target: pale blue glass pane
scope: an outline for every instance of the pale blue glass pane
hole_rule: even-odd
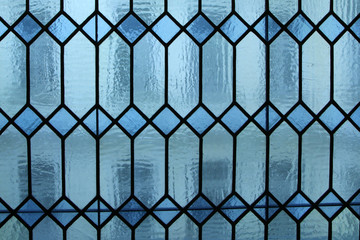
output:
[[[296,224],[294,220],[288,215],[283,211],[276,216],[276,218],[271,221],[269,225],[268,235],[268,239],[274,240],[281,239],[293,240],[297,239],[296,236]]]
[[[231,239],[232,228],[230,223],[222,217],[219,213],[215,213],[204,225],[202,229],[202,235],[204,239]]]
[[[0,23],[0,37],[4,34],[7,29],[7,28],[1,21]]]
[[[275,15],[275,17],[281,21],[284,25],[297,11],[298,3],[298,0],[281,0],[283,1],[275,0],[269,0],[269,6],[271,13]]]
[[[180,29],[168,16],[164,16],[153,28],[154,32],[166,43],[168,43]]]
[[[148,25],[152,24],[159,15],[163,13],[164,9],[164,0],[133,0],[133,11]]]
[[[53,210],[51,213],[63,226],[65,226],[78,214],[74,208],[65,200],[62,200]]]
[[[290,212],[296,219],[300,219],[306,212],[310,207],[311,206],[309,202],[300,194],[298,194],[288,203],[287,208]]]
[[[212,207],[203,197],[199,197],[189,208],[188,212],[194,217],[197,222],[201,223],[212,213],[213,209]]]
[[[215,1],[211,0],[203,0],[201,1],[202,5],[202,12],[216,25],[217,25],[230,13],[231,9],[232,1],[230,0],[219,0]]]
[[[42,210],[36,203],[31,200],[29,200],[19,209],[17,214],[30,226],[31,226],[44,214]]]
[[[330,130],[334,130],[338,125],[344,118],[344,117],[340,111],[333,105],[330,105],[320,117],[320,119]]]
[[[156,219],[151,216],[149,216],[136,228],[135,233],[135,239],[147,239],[152,240],[165,239],[165,229]]]
[[[222,121],[224,123],[234,132],[235,132],[240,129],[243,125],[248,119],[246,116],[238,107],[234,106],[223,116]]]
[[[288,117],[288,118],[293,125],[300,131],[304,129],[309,123],[312,119],[312,117],[308,111],[301,105],[300,105],[294,109],[290,114]]]
[[[233,221],[234,221],[246,210],[246,206],[244,204],[238,197],[234,196],[233,196],[221,207],[221,211]]]
[[[239,20],[239,18],[234,15],[233,15],[226,21],[224,25],[221,26],[221,30],[234,42],[238,40],[244,33],[247,29],[246,25]]]
[[[256,240],[260,240],[264,239],[264,226],[260,219],[256,217],[253,213],[249,212],[240,222],[236,225],[236,239],[245,240],[252,239]]]
[[[328,237],[328,222],[318,211],[314,210],[301,222],[300,233],[301,239],[310,240],[318,240],[327,239]]]
[[[6,239],[28,239],[29,237],[29,233],[27,229],[23,223],[22,223],[14,217],[13,217],[3,225],[0,229],[0,236]]]
[[[260,125],[264,130],[268,130],[273,128],[276,123],[280,120],[280,117],[278,113],[271,107],[265,107],[261,112],[256,115],[255,120],[256,122],[260,124]]]
[[[58,240],[62,240],[63,238],[63,233],[62,229],[51,219],[52,218],[46,217],[34,228],[33,233],[33,238],[35,239],[44,240],[51,239]]]
[[[50,21],[60,9],[60,1],[56,0],[31,0],[29,1],[30,5],[30,12],[44,25]]]
[[[159,204],[161,205],[158,205],[154,212],[156,216],[157,216],[166,224],[167,224],[180,212],[178,211],[174,211],[178,209],[177,208],[169,199],[166,199]]]
[[[199,107],[187,120],[193,128],[200,134],[204,132],[214,121],[214,119],[201,107]]]
[[[352,31],[360,38],[360,19],[356,21],[351,27]]]
[[[81,24],[95,9],[95,4],[94,0],[80,0],[82,1],[74,0],[64,0],[64,11],[68,14],[69,14],[71,18],[75,20],[78,24]]]
[[[288,27],[289,30],[294,34],[297,39],[301,41],[309,34],[312,29],[312,28],[308,21],[301,15],[299,15]]]
[[[15,122],[23,131],[29,135],[41,124],[41,120],[36,113],[32,112],[34,111],[29,108],[27,108],[16,118]]]
[[[335,17],[331,15],[323,23],[320,27],[319,29],[323,32],[330,41],[334,41],[334,40],[341,32],[344,28]]]
[[[58,130],[62,135],[64,135],[76,124],[76,120],[70,114],[66,109],[62,108],[50,119],[49,123]]]
[[[134,225],[145,215],[145,211],[144,210],[135,200],[131,199],[119,212],[121,216],[125,218],[125,219],[129,224]]]
[[[23,14],[26,9],[26,0],[3,0],[0,5],[0,15],[7,23],[11,25],[12,24]]]
[[[177,126],[180,121],[176,115],[170,110],[167,108],[164,109],[164,110],[160,112],[160,113],[153,121],[156,126],[160,128],[163,133],[168,134]]]
[[[68,240],[87,239],[93,239],[97,237],[97,233],[96,229],[85,219],[86,218],[80,217],[67,229],[66,234]]]
[[[272,17],[268,16],[265,16],[255,27],[254,29],[266,40],[270,40],[275,36],[278,31],[280,31],[280,26],[274,21]]]
[[[93,18],[89,20],[85,26],[83,28],[86,33],[94,40],[96,40],[98,41],[102,39],[110,29],[110,27],[104,20],[101,16],[94,16]],[[96,34],[96,20],[98,25],[97,28],[97,37]]]
[[[122,127],[124,127],[126,131],[127,131],[132,135],[134,135],[140,128],[144,126],[146,122],[145,120],[135,109],[131,108],[120,118],[119,123]]]
[[[328,194],[327,194],[325,198],[320,202],[319,206],[322,211],[330,218],[341,208],[342,204],[338,198],[331,192]]]
[[[84,121],[85,125],[89,127],[91,131],[95,134],[100,134],[111,124],[111,120],[100,110],[94,110]]]

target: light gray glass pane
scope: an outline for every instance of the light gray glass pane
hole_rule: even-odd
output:
[[[31,103],[43,116],[47,117],[60,103],[60,47],[48,34],[44,33],[30,46],[30,94]]]
[[[360,154],[360,132],[354,128],[352,124],[346,121],[336,132],[334,136],[334,140],[333,173],[333,185],[334,189],[344,200],[348,200],[360,187],[360,178],[357,176],[360,171],[360,162],[358,161],[358,157]]]
[[[217,206],[224,198],[230,194],[232,185],[232,172],[233,150],[233,144],[232,146],[233,138],[221,125],[217,124],[204,136],[203,141],[203,162],[202,181],[203,187],[202,192]]]
[[[100,193],[103,199],[114,208],[118,208],[130,195],[131,166],[130,151],[130,139],[116,126],[115,126],[107,132],[100,140]]]
[[[294,40],[290,36],[285,33],[283,33],[271,44],[270,49],[270,99],[275,105],[282,113],[286,113],[297,101],[298,97],[299,86],[298,79],[299,75],[298,54],[299,56],[298,46]]]
[[[259,240],[263,240],[264,238],[264,226],[263,224],[253,213],[249,212],[245,217],[241,219],[241,220],[236,226],[236,240],[246,240],[250,239]]]
[[[231,9],[231,0],[220,0],[216,1],[210,0],[202,0],[202,12],[216,25],[217,25],[230,13]]]
[[[272,134],[270,137],[270,174],[269,179],[270,191],[279,201],[283,203],[296,191],[297,185],[298,172],[297,168],[298,156],[298,136],[286,123],[282,123]],[[286,146],[283,144],[286,143]]]
[[[175,0],[168,0],[168,10],[171,15],[181,24],[184,25],[197,13],[198,9],[198,0],[185,0],[181,1]]]
[[[279,20],[284,24],[297,12],[298,8],[298,0],[269,0],[269,4],[270,10],[275,16],[278,20]]]
[[[203,101],[206,106],[217,116],[221,114],[232,101],[232,73],[233,67],[232,46],[217,32],[205,45],[203,48],[203,82],[202,86],[203,92]]]
[[[95,50],[94,45],[87,40],[83,34],[77,33],[65,47],[64,61],[65,63],[65,103],[72,111],[80,117],[84,115],[91,107],[95,102]]]
[[[250,33],[237,45],[236,52],[236,100],[249,114],[253,114],[265,101],[266,87],[265,70],[266,72],[265,57],[265,46],[260,39],[253,34],[254,33]]]
[[[10,33],[0,42],[0,74],[2,81],[0,81],[0,106],[8,115],[12,116],[19,111],[21,107],[25,104],[26,98],[26,48],[22,43],[14,34]]]
[[[237,137],[236,154],[236,191],[250,204],[262,194],[265,189],[265,179],[266,145],[266,138],[264,134],[251,122]]]
[[[136,228],[135,233],[135,239],[145,239],[156,240],[165,239],[165,230],[159,222],[155,220],[152,216],[149,216]]]
[[[32,186],[32,192],[34,196],[41,204],[47,208],[50,208],[61,196],[62,191],[61,168],[61,144],[60,140],[53,131],[46,126],[43,126],[31,140],[31,164]]]
[[[318,113],[326,104],[329,100],[330,96],[330,48],[326,41],[316,32],[304,43],[302,51],[302,99],[304,102],[313,112]]]
[[[302,190],[309,198],[315,202],[328,188],[329,180],[329,165],[330,143],[329,135],[325,129],[320,125],[316,122],[306,131],[302,138],[302,142],[301,165],[302,163],[301,180]]]
[[[65,140],[65,170],[66,196],[80,208],[82,208],[89,203],[92,198],[95,197],[96,189],[96,153],[95,149],[96,147],[95,140],[80,126]]]
[[[175,39],[175,41],[170,46],[168,52],[168,97],[169,103],[178,113],[184,117],[195,107],[198,102],[199,94],[199,50],[195,43],[184,33]]]
[[[44,25],[50,21],[60,9],[60,1],[56,0],[30,0],[30,10],[33,15]]]
[[[133,0],[133,11],[144,20],[147,25],[150,25],[164,10],[164,0]]]
[[[236,1],[235,2],[235,8],[236,10],[242,18],[250,24],[251,24],[261,16],[265,9],[265,5],[263,0],[238,0]]]
[[[67,230],[66,235],[67,236],[67,240],[80,240],[78,239],[87,240],[92,240],[97,239],[97,233],[95,228],[86,220],[82,217],[81,217],[75,221]]]
[[[131,229],[123,222],[117,217],[115,215],[101,230],[101,239],[111,240],[126,239],[131,239]]]
[[[358,239],[359,237],[359,221],[354,214],[349,211],[349,210],[345,208],[333,221],[332,224],[332,236],[334,240],[353,239]]]
[[[33,231],[33,239],[40,240],[49,240],[47,239],[62,240],[63,238],[63,232],[61,228],[50,218],[49,217],[45,217],[38,225],[37,224]]]
[[[81,24],[95,9],[95,5],[93,0],[80,0],[82,1],[76,0],[64,0],[64,11],[79,24]]]
[[[184,206],[190,202],[198,193],[199,155],[199,141],[195,134],[187,127],[183,125],[172,135],[169,141],[169,165],[168,170],[169,178],[168,176],[169,186],[169,195],[175,199],[180,205]]]
[[[99,100],[101,105],[111,116],[115,118],[128,106],[130,99],[130,48],[116,33],[112,33],[100,46],[99,51],[99,90],[100,98]]]
[[[135,187],[135,196],[149,208],[157,202],[164,193],[165,181],[165,143],[163,138],[153,127],[149,126],[135,139]]]
[[[169,239],[172,240],[182,239],[197,240],[198,238],[198,228],[194,222],[184,214],[169,227]]]
[[[12,126],[9,126],[0,136],[0,183],[0,196],[10,207],[15,208],[24,200],[28,193],[28,183],[27,160],[27,145],[25,137]]]
[[[334,97],[336,102],[340,105],[342,109],[348,112],[360,101],[360,80],[359,76],[360,68],[360,44],[350,33],[346,33],[335,45],[334,50]]]
[[[307,16],[316,24],[328,13],[330,5],[330,0],[319,0],[315,1],[311,0],[302,0],[301,3],[301,5],[302,9]]]
[[[26,240],[29,239],[29,233],[25,226],[19,221],[14,217],[13,217],[3,225],[0,229],[0,235],[2,239]]]
[[[114,24],[118,23],[123,16],[129,11],[129,1],[127,0],[99,0],[99,11],[109,20]]]
[[[328,237],[328,223],[326,219],[316,210],[314,210],[301,222],[300,229],[300,235],[301,239],[308,240],[318,240],[327,239]]]
[[[137,106],[149,117],[153,115],[163,103],[164,99],[164,81],[165,75],[164,48],[156,38],[150,33],[148,33],[135,45],[134,50],[134,101]]]
[[[12,24],[18,19],[25,10],[26,8],[26,0],[2,0],[0,6],[0,15],[7,23],[11,25]]]
[[[333,1],[334,9],[335,13],[347,24],[349,24],[360,12],[360,3],[359,1],[339,0],[335,0]]]
[[[211,239],[215,240],[216,239],[231,239],[232,229],[231,224],[226,220],[218,213],[216,213],[203,225],[202,232],[202,238],[211,240]]]
[[[282,211],[270,222],[268,232],[268,239],[271,240],[288,239],[286,240],[296,239],[296,223],[291,219],[289,215],[288,215],[283,211]]]

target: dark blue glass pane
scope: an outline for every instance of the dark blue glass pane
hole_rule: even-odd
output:
[[[87,210],[85,213],[91,220],[94,224],[98,225],[103,223],[110,215],[111,213],[109,209],[101,202],[95,201]]]
[[[360,127],[360,107],[356,109],[351,116],[351,118],[357,125],[358,126]]]
[[[165,134],[169,134],[179,123],[180,121],[177,117],[172,111],[167,108],[165,108],[153,121],[155,125],[159,127]]]
[[[0,112],[0,130],[5,126],[8,121]]]
[[[189,207],[189,208],[188,212],[200,223],[202,223],[205,219],[207,217],[213,212],[213,208],[212,207],[204,198],[200,197]]]
[[[66,109],[62,108],[50,119],[49,123],[54,127],[63,135],[64,135],[76,124],[76,120],[70,115]]]
[[[154,212],[156,216],[157,216],[166,224],[167,224],[180,212],[176,209],[178,209],[169,199],[165,199],[164,201],[159,204],[156,208]]]
[[[243,203],[238,197],[234,196],[233,196],[221,207],[221,211],[227,215],[232,221],[234,221],[246,210],[246,206]]]
[[[321,210],[330,218],[341,208],[342,204],[340,200],[331,192],[320,202],[320,204],[319,205]]]
[[[308,21],[301,15],[298,16],[298,17],[294,19],[294,20],[288,27],[288,28],[292,34],[293,33],[296,38],[300,41],[301,41],[309,34],[312,29],[312,27]]]
[[[340,122],[344,119],[344,117],[340,111],[333,105],[330,105],[320,117],[320,120],[331,130],[332,130],[337,127]]]
[[[51,213],[63,226],[66,226],[77,214],[76,210],[65,200],[62,200],[53,210]]]
[[[24,40],[28,42],[32,40],[32,39],[41,29],[41,27],[28,15],[26,15],[18,25],[14,28],[16,32],[20,34],[20,35]]]
[[[312,117],[305,108],[301,105],[298,106],[298,107],[294,109],[288,117],[289,121],[300,131],[304,129],[309,123],[312,119]]]
[[[188,32],[200,43],[201,43],[210,35],[213,30],[213,28],[205,18],[201,16],[198,16],[187,28]]]
[[[279,208],[277,203],[270,197],[265,196],[255,205],[254,210],[265,220],[269,219],[272,215],[276,213],[276,212]]]
[[[248,119],[246,116],[238,107],[234,106],[223,116],[222,121],[224,123],[234,132],[235,132],[240,129],[243,125]]]
[[[234,15],[233,15],[226,21],[224,25],[222,25],[221,29],[232,41],[233,42],[237,41],[245,32],[247,29],[246,25],[239,20],[239,18]]]
[[[270,16],[265,16],[255,27],[254,29],[266,40],[271,40],[281,28],[280,27]]]
[[[309,202],[300,194],[297,194],[290,202],[287,206],[287,208],[295,218],[300,219],[306,212],[310,207],[311,206]]]
[[[23,131],[29,135],[41,124],[41,120],[30,108],[26,108],[16,119],[15,122]]]
[[[134,200],[132,199],[119,211],[120,215],[125,218],[128,223],[134,226],[145,214],[145,212],[143,208]]]
[[[331,15],[323,22],[319,28],[326,36],[330,41],[332,41],[342,32],[344,28],[335,17]]]
[[[50,25],[49,30],[59,41],[63,42],[74,32],[76,28],[64,15],[61,15]]]
[[[118,28],[121,33],[131,42],[133,42],[145,31],[145,27],[132,15],[131,15],[123,22],[122,22]]]
[[[19,209],[18,214],[29,226],[32,226],[43,214],[43,212],[41,208],[35,203],[31,200],[29,200]]]
[[[214,121],[214,119],[201,107],[195,111],[187,120],[194,129],[200,134],[204,132]]]
[[[134,109],[132,108],[128,110],[125,115],[123,115],[119,121],[119,124],[126,129],[126,131],[133,135],[143,126],[144,126],[146,122],[145,119]]]
[[[167,16],[164,16],[153,28],[154,32],[166,43],[167,43],[173,38],[175,34],[179,32],[180,28]]]

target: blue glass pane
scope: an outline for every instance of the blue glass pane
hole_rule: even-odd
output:
[[[6,116],[3,116],[0,112],[0,130],[2,130],[2,129],[6,124],[8,121],[5,117]]]
[[[121,33],[131,42],[133,42],[145,31],[145,27],[132,15],[129,16],[129,17],[122,22],[118,28]]]
[[[188,212],[200,223],[202,223],[205,219],[207,217],[213,212],[213,208],[211,206],[204,198],[200,197],[189,207],[189,208]]]
[[[259,112],[255,118],[255,121],[259,123],[264,130],[271,130],[274,126],[281,118],[277,112],[271,107],[265,107],[260,113]],[[267,129],[267,125],[268,125],[268,129]]]
[[[32,226],[43,214],[43,212],[41,208],[35,203],[31,200],[28,200],[18,211],[18,215],[30,226]]]
[[[214,119],[201,107],[195,111],[187,120],[194,129],[200,134],[204,132],[214,121]]]
[[[256,25],[254,29],[266,40],[270,40],[278,33],[281,28],[280,27],[270,16],[266,16]]]
[[[32,40],[32,39],[41,29],[41,27],[28,15],[26,15],[18,25],[14,28],[16,32],[20,34],[20,35],[24,40],[28,42]]]
[[[87,210],[85,213],[90,219],[93,223],[97,225],[101,224],[109,217],[111,213],[109,209],[101,202],[95,201]]]
[[[360,38],[360,19],[359,19],[351,26],[351,30]]]
[[[238,197],[234,196],[233,196],[221,207],[221,211],[226,215],[233,221],[234,221],[246,210],[246,206],[243,203]]]
[[[276,212],[279,208],[277,203],[270,197],[265,196],[255,205],[254,210],[265,220],[266,220],[272,217]]]
[[[341,208],[342,204],[340,200],[331,192],[320,202],[320,204],[319,205],[321,210],[330,218]]]
[[[306,212],[310,207],[311,206],[309,202],[300,194],[297,194],[290,202],[287,206],[287,208],[295,218],[300,219]]]
[[[134,200],[132,199],[119,211],[120,215],[125,218],[128,223],[134,226],[145,214],[145,212],[143,208]]]
[[[155,125],[159,127],[165,134],[169,134],[178,124],[180,121],[177,117],[172,111],[167,108],[165,108],[153,121]]]
[[[49,123],[54,127],[63,135],[64,135],[76,124],[76,120],[70,115],[66,109],[62,108],[50,119]]]
[[[104,20],[102,17],[98,16],[93,16],[95,17],[91,18],[83,28],[86,33],[95,41],[98,40],[98,41],[102,39],[109,31],[111,28]],[[95,31],[96,33],[96,20],[98,25],[97,28],[97,35],[96,37]]]
[[[159,204],[156,208],[154,212],[156,216],[157,216],[166,224],[167,224],[180,212],[176,209],[178,209],[169,199],[165,199],[164,201]]]
[[[51,214],[64,226],[65,226],[78,214],[74,208],[65,200],[63,200],[52,210]]]
[[[360,215],[360,194],[359,194],[351,201],[351,205],[350,205],[353,210],[358,214],[359,217]]]
[[[335,17],[331,15],[323,22],[319,28],[326,36],[330,41],[334,41],[335,38],[342,32],[344,28]]]
[[[300,131],[304,129],[309,123],[312,119],[312,117],[305,108],[301,105],[298,106],[298,107],[294,109],[288,117],[289,121]]]
[[[247,29],[246,25],[239,20],[239,18],[234,15],[233,15],[226,21],[224,25],[222,25],[221,29],[232,41],[233,42],[237,41],[245,32]]]
[[[187,28],[188,32],[200,43],[201,43],[210,35],[213,30],[213,28],[205,18],[201,16],[198,16]]]
[[[168,43],[180,29],[168,16],[164,16],[153,28],[154,32],[166,43]]]
[[[7,28],[0,20],[0,37],[6,32]]]
[[[356,109],[351,116],[351,118],[357,125],[358,126],[360,127],[360,107]]]
[[[344,117],[340,111],[333,105],[330,105],[320,117],[320,120],[331,130],[332,130],[337,127],[340,122],[344,119]]]
[[[119,124],[126,129],[126,131],[133,135],[142,127],[144,126],[146,122],[145,120],[135,109],[131,108],[123,115],[119,121]]]
[[[94,110],[84,121],[85,125],[87,125],[94,134],[100,134],[111,124],[111,120],[100,110]]]
[[[23,131],[29,135],[41,124],[41,120],[30,108],[26,108],[16,119],[15,122]]]
[[[222,121],[224,123],[234,132],[235,132],[240,129],[243,125],[248,119],[244,113],[238,108],[235,106],[234,106],[223,116]]]
[[[312,29],[312,27],[308,21],[301,15],[298,16],[298,17],[294,19],[294,20],[288,27],[288,28],[292,34],[293,33],[296,38],[300,41],[301,41],[309,34]]]
[[[7,218],[9,214],[9,210],[1,203],[0,204],[0,225],[6,218],[6,216]]]
[[[63,15],[61,15],[50,25],[49,30],[59,41],[63,42],[74,32],[76,28],[68,19],[68,18]]]

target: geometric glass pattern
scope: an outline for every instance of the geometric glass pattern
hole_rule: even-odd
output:
[[[337,1],[213,1],[141,0],[132,1],[94,0],[56,0],[48,1],[0,1],[0,239],[294,239],[359,239],[360,199],[360,93],[360,24],[359,5],[357,0]]]

